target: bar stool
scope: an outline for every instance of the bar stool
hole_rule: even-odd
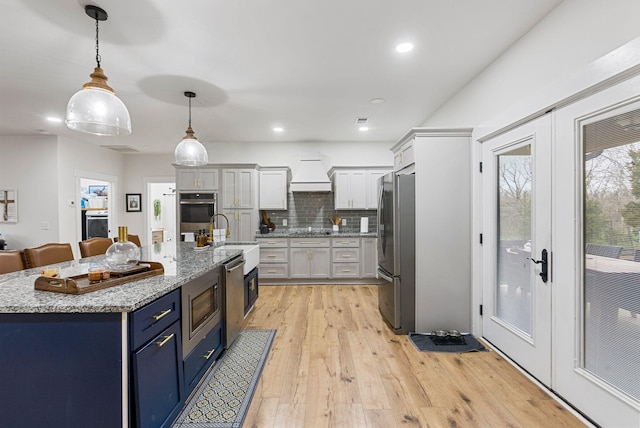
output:
[[[16,250],[0,250],[0,274],[8,273],[17,271],[22,270],[25,268],[23,260],[23,255],[20,251]]]
[[[40,247],[26,248],[24,251],[27,268],[37,267],[68,261],[74,260],[72,249],[70,243],[50,243],[39,246]]]
[[[99,237],[95,237],[79,242],[80,253],[82,258],[98,255],[105,254],[108,248],[113,244],[113,240],[111,238]]]

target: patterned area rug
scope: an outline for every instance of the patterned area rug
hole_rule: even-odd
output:
[[[212,368],[204,381],[200,385],[172,426],[174,428],[232,428],[241,427],[275,336],[275,330],[242,330],[236,338],[232,345]]]

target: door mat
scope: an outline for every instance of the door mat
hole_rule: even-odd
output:
[[[464,334],[460,337],[464,339],[464,343],[460,343],[460,341],[438,341],[439,343],[435,341],[431,334],[409,333],[409,338],[419,351],[426,352],[440,352],[459,353],[483,351],[489,351],[471,334]]]
[[[185,406],[171,428],[241,428],[275,336],[276,330],[241,330],[231,346],[215,364]]]

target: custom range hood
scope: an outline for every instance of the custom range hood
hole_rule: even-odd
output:
[[[331,192],[332,184],[327,175],[320,153],[314,152],[302,153],[298,167],[294,172],[289,188],[291,192]]]

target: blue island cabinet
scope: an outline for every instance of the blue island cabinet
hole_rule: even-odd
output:
[[[38,428],[45,427],[101,427],[110,428],[122,426],[124,416],[122,400],[123,388],[122,315],[118,313],[18,313],[14,314],[0,314],[0,365],[2,372],[0,387],[0,427],[11,427]]]
[[[67,427],[97,428],[132,427],[169,427],[184,405],[184,388],[180,317],[180,290],[176,290],[131,313],[30,313],[0,314],[0,365],[2,372],[0,387],[0,426],[16,428]]]
[[[132,352],[131,361],[131,373],[133,396],[132,404],[134,419],[131,425],[137,428],[169,427],[182,408],[185,400],[180,316],[180,291],[176,290],[130,314],[130,340]]]

